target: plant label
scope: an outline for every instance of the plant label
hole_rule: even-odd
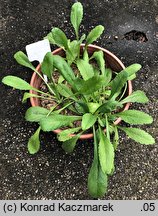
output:
[[[36,60],[40,62],[41,63],[43,61],[44,57],[47,52],[51,52],[50,44],[48,40],[49,39],[45,39],[28,45],[26,46],[26,50],[28,57],[31,62]],[[44,75],[45,80],[47,81],[47,77],[48,76]]]

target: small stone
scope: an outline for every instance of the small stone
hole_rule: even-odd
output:
[[[118,36],[114,36],[114,39],[117,40],[118,40]]]
[[[158,24],[158,14],[155,18],[156,23]]]
[[[49,109],[54,105],[50,104],[47,104],[46,107],[48,109]]]
[[[47,160],[46,165],[49,166],[49,162]]]
[[[34,192],[37,193],[38,193],[38,189]]]

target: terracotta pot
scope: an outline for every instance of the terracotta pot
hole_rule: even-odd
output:
[[[118,72],[125,68],[124,64],[113,54],[109,51],[98,46],[93,45],[89,45],[88,48],[88,52],[91,56],[93,53],[93,52],[101,50],[104,52],[106,64],[109,67],[114,71]],[[31,79],[30,85],[38,89],[39,89],[40,86],[42,82],[41,78],[34,72]],[[40,100],[37,98],[30,98],[31,105],[34,106],[41,106],[40,104]],[[64,56],[64,51],[60,48],[59,48],[52,52],[53,55],[59,55]],[[131,81],[128,81],[128,87],[126,92],[126,96],[131,94],[132,92],[132,85]],[[80,139],[88,139],[93,137],[93,134],[91,133],[89,134],[84,134],[80,136]],[[130,105],[130,103],[128,103],[124,105],[123,110],[128,110]],[[119,118],[113,123],[116,125],[120,123],[121,122],[121,118]],[[63,130],[60,129],[58,129],[56,130],[52,131],[57,134]],[[38,94],[35,91],[31,90],[30,89],[30,93],[34,94]],[[39,64],[36,69],[36,70],[40,71],[40,69],[41,65]],[[84,45],[81,45],[81,53],[83,50]],[[74,136],[74,134],[71,134],[71,136]]]

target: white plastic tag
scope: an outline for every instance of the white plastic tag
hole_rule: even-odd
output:
[[[51,52],[50,44],[49,43],[48,39],[46,39],[41,41],[40,41],[30,44],[26,46],[26,50],[29,60],[32,61],[36,60],[40,62],[40,63],[42,62],[44,57],[47,52]]]
[[[26,46],[26,50],[28,57],[31,62],[36,60],[40,62],[41,63],[43,61],[44,57],[47,52],[51,52],[50,44],[48,40],[49,39],[45,39],[28,45]],[[47,77],[48,76],[44,75],[44,79],[46,80],[47,83]]]

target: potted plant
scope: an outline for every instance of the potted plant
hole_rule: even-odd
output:
[[[147,103],[148,99],[144,92],[139,90],[132,92],[131,80],[135,78],[137,72],[142,66],[138,64],[134,64],[125,68],[121,61],[109,51],[97,46],[91,45],[103,33],[104,27],[100,25],[91,30],[87,36],[84,33],[80,38],[79,31],[79,27],[83,17],[83,8],[81,3],[78,2],[73,4],[71,12],[71,22],[76,34],[76,39],[72,41],[68,39],[63,31],[58,28],[53,28],[46,38],[52,43],[58,45],[60,48],[52,52],[48,52],[45,56],[43,62],[35,68],[24,53],[19,50],[14,56],[17,62],[26,67],[30,68],[34,71],[30,84],[20,78],[10,75],[3,78],[3,83],[14,88],[31,92],[25,92],[23,98],[23,103],[30,97],[32,106],[26,112],[25,117],[27,121],[38,123],[39,127],[31,137],[28,142],[28,150],[30,154],[34,154],[39,151],[40,147],[39,135],[41,130],[48,132],[53,130],[57,135],[58,140],[62,142],[62,147],[66,152],[71,153],[74,149],[78,139],[94,138],[94,156],[88,177],[88,190],[90,195],[95,198],[101,197],[107,192],[107,186],[108,176],[114,172],[114,162],[115,152],[118,146],[119,138],[118,130],[124,131],[129,137],[142,144],[154,144],[156,140],[149,134],[141,129],[129,126],[130,127],[124,127],[117,124],[122,120],[130,125],[146,124],[150,124],[153,120],[151,116],[141,111],[135,110],[128,110],[130,103]],[[44,79],[43,75],[48,76],[48,82]]]

